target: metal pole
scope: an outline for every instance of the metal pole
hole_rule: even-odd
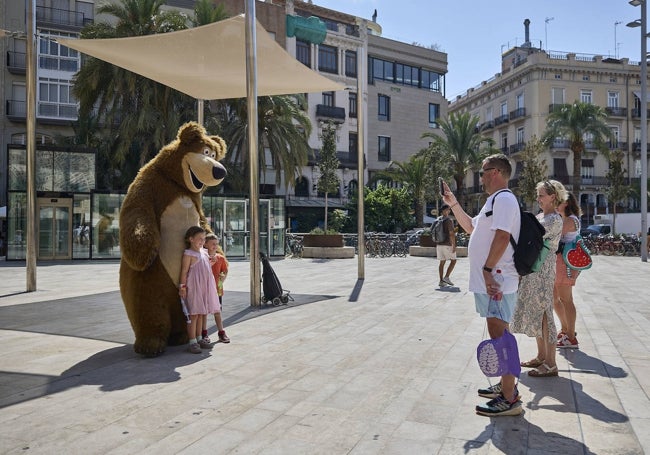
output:
[[[640,2],[641,8],[641,99],[641,183],[641,234],[641,261],[647,262],[648,255],[647,232],[647,177],[648,179],[647,156],[648,128],[647,121],[648,102],[647,93],[647,0],[644,0]]]
[[[357,135],[358,167],[358,239],[357,243],[358,249],[358,279],[365,279],[365,232],[364,201],[365,143],[365,131],[364,124],[366,116],[367,96],[367,64],[364,47],[360,46],[357,49]]]
[[[204,125],[204,100],[202,99],[197,99],[197,121],[200,125]]]
[[[26,72],[27,80],[26,95],[27,99],[26,108],[26,136],[27,170],[27,195],[26,240],[26,292],[35,291],[37,287],[36,280],[36,251],[36,193],[35,189],[36,145],[35,131],[36,115],[36,54],[35,47],[36,41],[35,0],[27,0],[27,25]]]
[[[245,9],[246,23],[246,65],[247,87],[248,130],[249,165],[250,235],[250,300],[251,306],[259,306],[261,301],[261,283],[259,249],[259,201],[258,170],[259,166],[258,153],[258,122],[257,99],[257,70],[255,0],[247,0]]]

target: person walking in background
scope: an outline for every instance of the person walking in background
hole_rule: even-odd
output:
[[[221,310],[223,306],[223,285],[228,273],[228,262],[222,249],[219,244],[218,236],[210,232],[206,237],[205,247],[209,255],[212,273],[217,285],[216,290],[219,301],[219,311],[214,313],[215,323],[217,325],[219,342],[228,343],[231,341],[226,334],[223,323]],[[202,333],[203,339],[208,339],[207,328],[207,314],[203,321],[203,328]]]
[[[209,340],[203,340],[201,333],[203,316],[220,310],[219,301],[215,290],[216,284],[212,271],[208,253],[204,248],[206,233],[204,229],[198,226],[192,226],[186,231],[185,238],[186,249],[183,254],[182,259],[179,286],[180,297],[185,300],[190,317],[190,323],[188,323],[189,353],[200,354],[202,349],[212,348]]]
[[[442,219],[439,221],[443,223],[442,228],[446,235],[444,241],[436,243],[436,255],[439,261],[439,286],[442,287],[455,285],[449,278],[457,262],[456,251],[456,239],[453,221],[449,216],[451,210],[448,204],[444,204],[441,208]],[[445,274],[445,263],[448,259],[450,262]]]
[[[553,291],[555,283],[556,270],[556,259],[549,253],[538,271],[522,277],[520,282],[518,302],[511,325],[513,332],[526,334],[530,337],[535,337],[537,344],[537,356],[531,360],[520,363],[522,367],[534,368],[528,371],[529,376],[540,377],[558,376],[558,370],[556,360],[556,355],[557,334],[553,314]],[[544,239],[549,243],[550,251],[556,251],[560,240],[563,224],[562,218],[557,212],[558,206],[567,199],[567,193],[564,187],[560,182],[553,180],[537,183],[537,201],[542,212],[536,216],[545,229]]]
[[[558,212],[563,218],[562,234],[556,256],[556,272],[554,292],[554,308],[561,325],[561,329],[557,336],[559,348],[572,348],[577,349],[579,346],[575,332],[576,314],[577,314],[573,299],[572,290],[581,271],[569,269],[564,261],[562,248],[565,243],[571,243],[575,241],[581,229],[580,217],[582,213],[575,196],[569,192],[567,200],[558,206]]]
[[[478,215],[472,218],[461,207],[445,182],[444,185],[443,201],[450,206],[459,224],[467,233],[471,234],[468,246],[468,254],[470,266],[469,277],[469,290],[473,292],[477,311],[481,316],[486,318],[487,328],[491,339],[501,338],[508,326],[517,303],[517,290],[519,278],[514,263],[513,255],[514,250],[510,242],[510,235],[518,241],[521,221],[519,205],[515,196],[507,189],[512,167],[507,157],[502,154],[495,154],[484,159],[479,173],[485,190],[489,195]],[[513,374],[504,374],[498,384],[478,391],[480,396],[494,398],[483,405],[476,406],[476,412],[481,415],[490,416],[517,415],[522,412],[521,401],[515,384],[516,378]],[[499,286],[494,276],[498,268],[501,272],[503,283]],[[501,302],[497,303],[490,297],[499,293],[503,294]]]

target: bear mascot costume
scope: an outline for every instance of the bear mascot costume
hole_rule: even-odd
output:
[[[208,136],[204,128],[196,122],[189,122],[180,127],[176,139],[162,148],[156,156],[140,170],[129,188],[120,212],[120,240],[121,258],[119,282],[122,299],[135,336],[134,351],[147,357],[162,355],[168,345],[176,345],[188,342],[186,320],[183,314],[178,291],[182,255],[185,248],[184,235],[189,227],[198,225],[211,232],[202,210],[201,196],[205,187],[218,185],[226,175],[226,169],[217,161],[225,157],[226,143],[219,136]]]

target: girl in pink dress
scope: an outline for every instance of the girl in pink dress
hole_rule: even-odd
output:
[[[189,352],[197,354],[201,354],[201,348],[207,349],[212,346],[209,341],[204,342],[201,335],[202,323],[201,316],[217,312],[220,308],[218,297],[215,292],[216,284],[211,268],[210,260],[207,252],[204,248],[206,232],[201,227],[193,226],[187,230],[185,237],[186,249],[183,254],[181,268],[179,290],[180,297],[185,300],[190,317],[190,323],[188,324]]]

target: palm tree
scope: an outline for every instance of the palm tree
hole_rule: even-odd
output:
[[[308,141],[312,126],[307,113],[300,109],[302,95],[292,95],[288,96],[267,96],[258,98],[258,150],[260,169],[272,168],[275,172],[275,184],[279,185],[284,177],[285,187],[293,185],[302,167],[306,166],[311,152]],[[217,131],[224,139],[228,145],[228,153],[225,159],[230,165],[248,169],[248,132],[247,99],[232,99],[226,102],[212,103],[213,112],[205,119],[208,129]],[[270,156],[270,162],[266,161]]]
[[[607,115],[603,108],[592,104],[575,101],[573,104],[566,104],[550,113],[547,119],[547,128],[543,135],[543,139],[546,143],[550,143],[557,138],[564,138],[569,140],[569,147],[573,154],[573,168],[572,189],[577,196],[580,192],[582,181],[581,173],[582,161],[582,156],[585,149],[585,142],[589,139],[601,150],[606,149],[605,140],[611,138],[612,134],[610,129],[606,122]]]
[[[428,183],[429,182],[428,171],[429,166],[426,158],[421,156],[411,156],[407,162],[392,162],[387,169],[376,174],[376,179],[389,179],[395,182],[401,183],[415,201],[415,211],[416,225],[420,225],[424,219],[424,213],[426,201],[425,197]]]
[[[430,148],[436,148],[448,155],[450,162],[450,167],[457,189],[461,205],[464,204],[465,196],[464,180],[468,172],[478,166],[486,153],[481,153],[481,146],[485,144],[491,147],[492,140],[481,135],[477,126],[479,118],[468,113],[451,113],[448,118],[441,121],[440,126],[444,136],[429,132],[423,134],[421,138],[427,138],[431,140]]]
[[[205,25],[227,19],[228,17],[224,4],[215,5],[212,0],[200,0],[196,2],[194,10],[194,16],[191,20],[194,27]]]
[[[128,168],[134,157],[138,160],[131,165],[136,171],[140,167],[176,134],[178,125],[194,117],[194,101],[189,97],[163,85],[98,59],[89,58],[76,75],[73,91],[80,103],[79,118],[86,118],[96,114],[100,122],[112,130],[110,136],[115,138],[112,145],[113,165],[117,168]],[[120,0],[120,3],[107,3],[100,6],[96,12],[114,16],[117,20],[114,24],[98,23],[90,25],[82,30],[81,37],[86,39],[128,37],[168,32],[187,28],[187,18],[178,11],[160,11],[165,0]]]

